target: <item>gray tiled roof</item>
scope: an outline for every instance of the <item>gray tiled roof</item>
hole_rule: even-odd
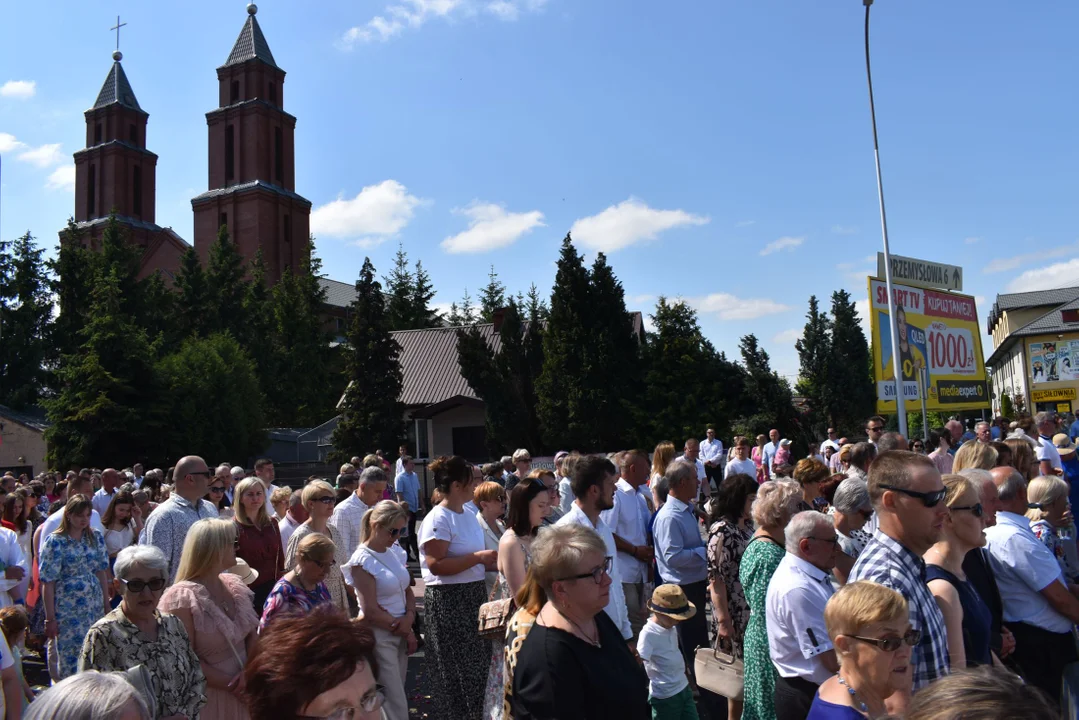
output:
[[[120,62],[115,60],[109,72],[94,104],[92,109],[99,109],[115,103],[141,112],[142,111]]]
[[[124,215],[116,215],[117,222],[122,225],[148,231],[155,232],[163,230],[156,224]],[[90,220],[77,222],[76,226],[81,229],[89,228],[94,226],[107,224],[110,220],[110,216],[104,216]]]
[[[1012,336],[1020,337],[1033,335],[1072,332],[1079,329],[1079,323],[1074,322],[1070,323],[1063,320],[1062,312],[1066,310],[1079,310],[1079,292],[1076,292],[1076,299],[1056,307],[1033,321],[1013,332]]]
[[[18,423],[32,429],[43,433],[51,424],[48,420],[45,413],[42,409],[34,407],[30,410],[22,412],[13,410],[0,404],[0,419],[7,419]]]
[[[256,19],[254,14],[249,14],[232,50],[225,63],[224,67],[240,64],[250,60],[257,59],[273,67],[277,67],[267,42]]]
[[[1049,306],[1058,306],[1071,301],[1079,297],[1079,287],[1071,287],[1006,294],[998,294],[988,317],[988,332],[992,334],[992,329],[1001,316],[1002,311],[1013,310],[1019,308],[1027,308]]]
[[[355,285],[342,282],[324,277],[319,277],[319,283],[325,291],[325,302],[329,305],[343,308],[347,307],[352,303],[356,296]]]
[[[399,360],[403,375],[403,391],[400,399],[406,406],[429,405],[457,396],[477,398],[476,394],[461,375],[458,361],[456,327],[445,327],[416,330],[400,331],[391,333],[402,348]],[[500,346],[500,337],[494,331],[494,324],[489,323],[476,326],[495,353]]]
[[[304,204],[310,208],[311,202],[298,194],[273,184],[260,180],[254,180],[249,182],[232,185],[225,188],[214,189],[204,192],[192,199],[193,205],[199,202],[221,196],[260,189],[264,189],[289,198]]]

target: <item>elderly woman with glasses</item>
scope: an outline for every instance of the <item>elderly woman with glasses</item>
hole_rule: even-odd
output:
[[[141,665],[147,670],[158,718],[195,718],[205,703],[206,681],[188,634],[179,618],[159,612],[158,605],[167,582],[167,560],[161,550],[151,545],[124,547],[116,556],[114,572],[122,601],[118,607],[91,627],[83,643],[78,671],[96,670],[101,672],[126,671]]]
[[[520,592],[522,609],[539,609],[522,643],[518,637],[510,650],[512,674],[508,693],[514,718],[646,719],[652,716],[647,702],[648,679],[614,622],[605,613],[611,582],[609,572],[613,558],[607,556],[604,540],[591,528],[573,523],[542,529],[531,546],[532,558],[525,587]]]
[[[329,593],[323,581],[329,571],[336,572],[335,547],[332,541],[324,535],[313,533],[303,538],[298,545],[293,568],[284,574],[271,591],[265,603],[260,624],[260,634],[277,617],[308,613],[320,604],[333,604]]]
[[[828,600],[824,616],[826,628],[840,662],[839,672],[820,685],[806,720],[862,720],[886,715],[885,701],[896,692],[909,692],[912,684],[910,662],[911,648],[920,640],[920,634],[909,625],[907,601],[896,591],[873,582],[859,581],[842,587]]]
[[[506,508],[506,492],[502,486],[492,481],[488,481],[480,484],[476,489],[474,496],[474,501],[479,509],[476,515],[478,521],[484,533],[485,548],[497,552],[499,548],[499,542],[506,529],[502,521]],[[498,579],[498,570],[492,570],[485,573],[485,584],[489,596]]]
[[[289,540],[285,555],[284,567],[294,567],[299,543],[310,534],[320,534],[330,539],[335,546],[334,559],[337,567],[326,573],[323,581],[330,595],[331,601],[338,610],[347,615],[351,614],[349,603],[350,590],[347,584],[343,571],[349,560],[347,548],[337,527],[330,522],[335,506],[335,491],[329,483],[323,480],[315,480],[308,483],[302,490],[301,501],[308,515],[308,519],[295,528]]]
[[[862,530],[873,515],[873,511],[866,482],[857,478],[847,478],[838,484],[833,497],[831,514],[841,552],[836,558],[836,563],[833,573],[838,584],[845,584],[854,564],[871,537]]]

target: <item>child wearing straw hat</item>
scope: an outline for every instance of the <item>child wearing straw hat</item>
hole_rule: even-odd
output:
[[[671,584],[656,586],[648,606],[651,613],[639,636],[637,643],[638,653],[643,661],[649,681],[649,703],[652,709],[652,720],[664,720],[669,719],[690,720],[698,718],[696,707],[689,684],[684,658],[679,648],[676,627],[679,623],[693,617],[697,611],[695,605],[688,600],[681,587]]]

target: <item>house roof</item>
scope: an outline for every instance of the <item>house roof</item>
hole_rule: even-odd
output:
[[[355,285],[335,280],[325,277],[319,277],[319,284],[325,292],[325,300],[326,304],[337,307],[345,308],[349,306],[356,297]]]
[[[16,411],[6,406],[0,405],[0,418],[16,422],[24,426],[39,432],[44,432],[51,424],[47,419],[45,412],[40,408],[35,407],[26,411]]]
[[[438,403],[456,396],[478,399],[475,393],[461,374],[458,360],[456,326],[392,332],[392,335],[402,348],[399,358],[403,379],[401,402],[408,406],[424,406]],[[496,334],[492,322],[475,326],[495,352],[500,348],[500,337]]]
[[[265,37],[255,17],[257,9],[253,3],[248,5],[248,17],[223,67],[235,65],[252,60],[259,60],[273,67],[277,67]]]
[[[987,333],[991,334],[994,326],[999,320],[1004,311],[1027,308],[1050,306],[1058,306],[1071,301],[1079,297],[1079,287],[1071,287],[1007,294],[998,294],[987,319],[988,325]]]
[[[92,109],[99,109],[115,103],[143,113],[120,62],[120,53],[116,52],[114,56],[115,60],[106,78]]]
[[[1013,305],[1009,308],[1044,306],[1043,298],[1048,297],[1059,299],[1070,292],[1071,298],[1057,304],[1043,314],[1012,332],[994,351],[985,364],[993,367],[1020,338],[1049,334],[1061,334],[1067,332],[1079,332],[1079,322],[1067,322],[1064,317],[1065,311],[1079,311],[1079,288],[1064,289],[1038,292],[1051,294],[1037,296],[1034,302]],[[1035,293],[1023,293],[1020,295],[1035,295]],[[1010,296],[998,296],[998,303],[1001,298]],[[998,305],[994,304],[994,312]]]
[[[273,184],[260,180],[255,180],[232,185],[227,187],[214,189],[204,192],[195,197],[191,201],[193,206],[201,202],[218,197],[252,191],[266,190],[291,199],[304,205],[309,208],[312,203],[305,198],[294,192]]]

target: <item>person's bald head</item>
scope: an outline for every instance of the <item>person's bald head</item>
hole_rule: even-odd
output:
[[[990,470],[997,490],[1001,507],[1005,511],[1024,515],[1027,509],[1027,502],[1026,481],[1022,474],[1016,468],[1009,466],[1002,466]]]
[[[206,463],[200,456],[185,456],[176,463],[173,474],[175,492],[189,501],[195,503],[206,494],[208,482],[210,478],[210,472]]]
[[[121,476],[119,472],[112,468],[106,468],[102,473],[102,481],[106,492],[111,493],[121,482]]]

